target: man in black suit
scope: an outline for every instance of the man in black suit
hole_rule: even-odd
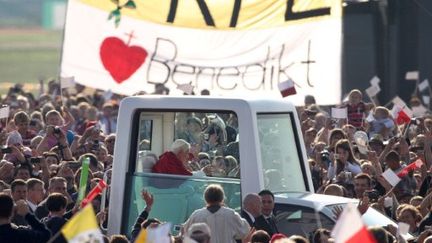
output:
[[[24,180],[20,179],[15,179],[11,184],[11,195],[15,203],[20,200],[27,200],[28,193],[28,189],[27,184]],[[28,223],[24,217],[25,216],[20,215],[15,212],[14,213],[12,219],[12,223],[18,226],[28,226]]]
[[[262,206],[262,213],[264,217],[268,223],[273,233],[274,234],[279,232],[277,228],[275,217],[273,213],[274,207],[275,206],[274,199],[274,194],[269,190],[262,190],[262,191],[258,193],[261,198]]]
[[[37,220],[35,216],[29,212],[29,208],[25,200],[20,200],[16,202],[16,213],[21,216],[27,221],[31,228],[23,227],[12,227],[11,220],[14,207],[14,202],[12,198],[8,195],[0,192],[0,242],[32,242],[43,243],[48,241],[51,235],[50,231],[43,224]]]
[[[254,193],[246,195],[246,196],[243,201],[243,209],[241,212],[241,216],[245,219],[246,219],[250,226],[255,228],[257,230],[263,230],[267,232],[270,236],[274,234],[275,233],[272,229],[272,228],[269,224],[264,217],[262,213],[262,206],[261,197],[257,194]]]

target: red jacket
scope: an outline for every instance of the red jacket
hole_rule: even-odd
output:
[[[163,153],[159,158],[158,162],[153,166],[152,171],[152,172],[157,173],[171,174],[182,175],[192,175],[192,173],[184,167],[183,163],[178,159],[174,153],[168,151],[168,152]]]

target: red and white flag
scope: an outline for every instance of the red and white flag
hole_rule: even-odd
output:
[[[410,123],[411,119],[411,118],[413,115],[412,111],[406,106],[401,107],[401,106],[395,104],[392,110],[392,113],[393,117],[398,125],[409,123]]]
[[[403,168],[397,175],[398,177],[402,177],[406,176],[409,172],[414,171],[414,170],[419,168],[423,165],[423,161],[421,159],[417,159],[416,161]]]
[[[353,204],[349,203],[344,209],[336,224],[331,232],[331,236],[335,239],[335,243],[374,243],[376,242],[373,236],[369,232],[366,227],[363,223],[359,212]]]
[[[295,85],[292,79],[289,79],[285,81],[278,84],[278,87],[283,97],[284,97],[296,94],[297,93],[295,87]]]

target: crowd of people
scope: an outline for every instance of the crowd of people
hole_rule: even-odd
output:
[[[432,233],[429,228],[432,223],[430,210],[432,201],[430,168],[432,156],[431,148],[432,140],[432,116],[418,98],[414,97],[409,102],[410,112],[404,106],[400,110],[396,103],[391,111],[386,107],[363,101],[363,96],[361,90],[352,90],[348,96],[348,100],[338,107],[347,109],[347,119],[335,119],[330,116],[328,111],[319,107],[312,96],[306,97],[305,101],[306,105],[299,113],[313,181],[316,193],[360,199],[358,210],[363,214],[371,207],[398,222],[409,224],[409,233],[416,238],[416,242],[430,242]],[[397,228],[390,225],[379,229],[375,228],[371,230],[380,243],[383,236],[390,241],[397,240]],[[400,182],[393,186],[383,174],[386,170],[390,170],[400,178]],[[366,144],[359,140],[358,132],[367,134],[368,140]],[[411,117],[404,113],[403,108]]]
[[[48,82],[48,89],[37,96],[24,90],[22,85],[16,85],[1,97],[1,104],[8,107],[9,115],[0,122],[0,158],[0,242],[55,242],[66,242],[59,232],[64,224],[79,211],[78,191],[83,159],[88,158],[90,162],[88,190],[94,187],[104,178],[110,178],[112,167],[119,103],[124,96],[91,90],[77,83],[74,92],[65,92],[56,81]],[[432,215],[430,211],[432,204],[432,195],[429,191],[432,177],[429,173],[432,159],[432,116],[416,97],[410,99],[410,107],[415,111],[411,120],[403,122],[386,107],[363,101],[362,91],[352,89],[347,100],[337,107],[347,109],[347,119],[333,119],[328,109],[318,106],[312,96],[305,97],[305,107],[299,107],[298,111],[314,187],[317,193],[359,199],[358,209],[362,214],[372,207],[396,221],[408,224],[410,234],[415,237],[417,242],[432,242]],[[219,185],[209,185],[204,192],[205,206],[195,211],[184,224],[180,236],[172,237],[173,242],[309,242],[331,242],[330,229],[319,228],[307,236],[285,235],[279,231],[273,214],[274,196],[271,191],[265,190],[244,196],[240,213],[224,205],[224,189]],[[185,130],[177,134],[171,150],[162,154],[160,158],[154,156],[151,172],[191,175],[197,170],[189,163],[191,148],[200,143],[196,156],[201,156],[197,165],[205,175],[239,178],[239,156],[232,147],[239,146],[236,142],[236,120],[228,115],[222,122],[225,126],[217,126],[217,121],[205,127],[208,138],[203,139],[201,119],[194,117],[184,120]],[[130,240],[122,234],[104,238],[106,242],[134,242],[142,228],[154,228],[162,223],[157,219],[148,217],[154,201],[153,196],[144,190],[142,196],[146,206],[130,233]],[[374,227],[370,230],[378,242],[404,241],[397,235],[397,228],[390,225],[386,227]],[[102,202],[100,196],[92,201],[99,225],[106,226],[107,222],[106,202]],[[382,175],[388,168],[400,177],[400,182],[393,187]],[[359,131],[366,133],[368,138],[367,144],[359,144],[356,135]],[[167,88],[159,86],[155,88],[155,94],[167,94]],[[340,209],[335,209],[335,216],[339,215]],[[146,147],[145,138],[140,146]],[[217,141],[223,137],[223,142]]]

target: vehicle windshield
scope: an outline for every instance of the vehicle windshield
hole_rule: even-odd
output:
[[[266,188],[274,192],[306,192],[306,179],[305,168],[302,168],[303,164],[301,161],[301,154],[298,138],[294,129],[295,125],[292,113],[258,113],[257,120],[261,152],[262,170],[264,180]]]

